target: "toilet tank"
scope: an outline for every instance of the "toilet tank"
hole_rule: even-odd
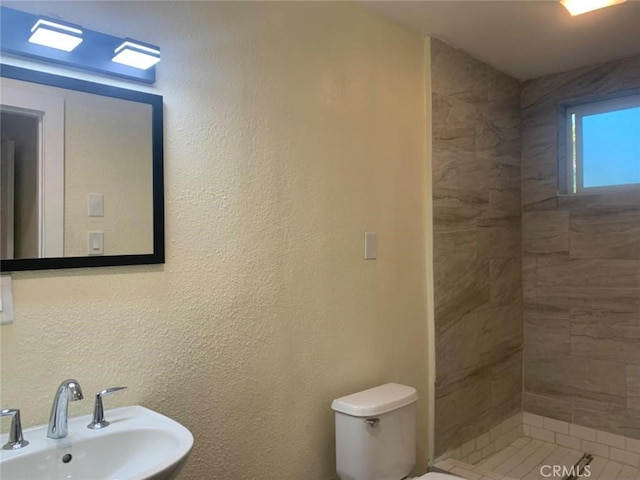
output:
[[[415,434],[417,393],[414,388],[394,383],[390,383],[337,399],[332,402],[332,408],[335,412],[336,446],[336,455],[337,473],[342,480],[399,480],[408,475],[415,464],[416,454],[416,443]]]

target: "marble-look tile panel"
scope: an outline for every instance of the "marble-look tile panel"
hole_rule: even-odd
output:
[[[509,356],[522,349],[522,307],[520,302],[503,305],[490,305],[478,310],[475,315],[483,319],[481,332],[480,336],[473,339],[469,339],[470,343],[474,341],[480,344],[480,361],[484,364],[502,360],[505,356]]]
[[[517,80],[503,73],[489,67],[489,78],[488,101],[492,104],[497,104],[509,106],[512,111],[519,116],[520,114],[520,82]]]
[[[489,369],[484,369],[464,378],[464,382],[460,383],[457,389],[450,391],[442,396],[436,388],[436,423],[435,427],[437,440],[436,447],[441,453],[456,445],[462,445],[463,439],[469,439],[475,437],[468,429],[484,417],[486,423],[491,409],[491,377]],[[463,429],[467,432],[463,436]]]
[[[538,415],[544,416],[558,420],[569,422],[572,422],[572,403],[570,400],[563,398],[558,398],[554,396],[547,396],[537,395],[529,393],[525,393],[523,396],[523,410]]]
[[[553,156],[557,154],[557,139],[558,129],[556,112],[551,109],[538,116],[529,117],[525,115],[521,115],[521,126],[522,130],[521,143],[522,153],[521,151],[522,165],[523,169],[530,168],[532,173],[542,165],[548,166],[552,164]]]
[[[491,369],[491,402],[495,418],[495,422],[497,423],[512,415],[521,411],[522,405],[522,352],[518,351],[495,364]]]
[[[505,189],[514,190],[520,192],[521,188],[521,170],[519,158],[506,155],[493,157],[489,163],[489,188],[494,189]],[[520,212],[520,197],[518,197],[517,207]]]
[[[529,212],[525,212],[522,218],[523,226],[523,254],[527,255],[546,255],[556,253],[569,253],[569,212],[561,210],[549,210],[551,211]]]
[[[526,359],[538,357],[546,357],[549,355],[561,355],[570,352],[571,346],[571,333],[570,312],[567,310],[559,309],[537,305],[525,305],[524,312],[524,350]]]
[[[491,303],[495,305],[516,305],[520,306],[522,295],[522,276],[521,272],[522,266],[519,258],[503,258],[499,259],[491,259],[489,263],[490,271],[490,281]],[[520,313],[519,319],[522,318]]]
[[[583,398],[578,398],[574,400],[573,423],[615,434],[638,439],[640,438],[640,410],[630,409],[623,404]]]
[[[468,230],[476,227],[478,223],[478,219],[486,214],[489,200],[489,194],[488,189],[483,192],[478,192],[471,189],[441,187],[434,183],[433,194],[433,211],[434,231]]]
[[[640,260],[640,208],[626,209],[611,207],[596,207],[571,213],[570,224],[570,238],[571,250],[570,254],[572,258],[628,259],[633,260]]]
[[[537,259],[537,286],[561,286],[571,288],[588,288],[619,289],[640,287],[640,261],[635,261],[610,259],[576,259],[565,257],[542,257]]]
[[[473,261],[479,258],[484,259],[485,257],[478,255],[479,232],[476,227],[466,230],[440,231],[435,231],[433,235],[434,241],[434,259],[437,267],[439,265],[445,266],[451,262],[459,262],[461,263]]]
[[[522,237],[521,228],[519,224],[512,226],[489,226],[485,227],[481,226],[477,228],[477,243],[478,258],[488,259],[513,258],[520,258]]]
[[[555,122],[555,116],[551,116],[551,121],[545,121],[538,125],[523,128],[522,147],[522,203],[523,207],[556,198],[558,191],[558,183],[557,160],[558,156],[557,133],[557,126]]]
[[[523,167],[522,180],[522,190],[521,197],[524,211],[540,210],[551,205],[555,206],[558,192],[556,172],[554,167],[550,166],[546,168],[540,168],[532,173],[527,173]]]
[[[525,257],[522,258],[523,301],[526,305],[535,303],[536,299],[536,282],[537,284],[536,275],[537,269],[535,257]]]
[[[507,189],[491,188],[489,191],[489,202],[486,214],[486,219],[480,219],[480,225],[501,226],[507,226],[520,225],[521,220],[520,193],[520,189]]]
[[[432,37],[431,42],[431,68],[432,72],[431,87],[434,93],[445,96],[453,96],[464,100],[469,103],[478,103],[487,101],[489,82],[489,67],[485,64],[459,50],[455,49]]]
[[[553,394],[575,401],[579,398],[614,404],[621,406],[625,404],[626,388],[626,373],[619,363],[576,357],[567,353],[558,355],[549,355],[545,357],[537,357],[528,359],[525,371],[525,382],[527,386],[527,392],[545,395]]]
[[[563,285],[545,286],[538,285],[536,288],[536,301],[538,305],[560,309],[565,309],[568,311],[573,308],[593,308],[604,311],[613,311],[621,308],[628,309],[640,305],[640,288],[578,288],[568,287]]]
[[[437,374],[439,378],[444,379],[451,376],[451,374],[473,368],[480,363],[480,351],[482,347],[480,343],[476,340],[480,338],[483,330],[483,322],[479,321],[464,321],[463,318],[455,327],[442,331],[436,340],[436,356]]]
[[[624,312],[619,309],[612,311],[604,311],[593,308],[589,309],[571,309],[571,351],[573,355],[630,364],[640,364],[640,308],[629,306]]]
[[[640,220],[640,191],[571,195],[558,195],[558,160],[564,150],[563,108],[566,102],[600,100],[621,95],[632,90],[640,91],[640,56],[524,82],[521,89],[522,149],[523,263],[524,333],[524,402],[527,409],[553,418],[555,412],[562,412],[558,419],[615,433],[638,437],[640,433],[640,371],[634,367],[640,363]]]
[[[445,144],[466,152],[475,153],[475,144],[477,117],[480,113],[477,105],[466,102],[462,99],[446,95],[440,94],[434,91],[432,95],[432,110],[438,112],[438,117],[437,122],[433,122],[432,129],[433,140],[440,140],[449,141]]]
[[[600,194],[599,205],[606,207],[616,207],[624,210],[631,209],[636,209],[640,208],[640,189],[632,189],[628,190],[614,191]],[[639,88],[639,94],[640,92],[640,86]]]
[[[443,451],[459,448],[462,443],[487,432],[509,412],[520,407],[521,368],[514,368],[522,347],[521,290],[521,250],[519,82],[432,38],[433,175],[434,257],[436,352],[436,450]]]
[[[640,56],[636,56],[603,64],[587,67],[523,82],[521,93],[521,106],[524,111],[534,105],[543,106],[554,106],[560,99],[567,101],[578,98],[590,97],[597,99],[615,92],[637,88],[640,83]]]
[[[471,262],[451,262],[445,265],[440,265],[437,261],[434,266],[435,285],[434,300],[436,333],[440,334],[455,324],[466,314],[486,304],[490,299],[490,273],[488,261],[475,261]]]
[[[433,145],[433,156],[434,160],[432,169],[433,181],[440,189],[466,190],[468,192],[473,192],[478,196],[488,199],[486,192],[486,186],[489,180],[489,166],[477,161],[477,158],[474,152],[457,151],[457,148],[446,144],[450,141],[434,140]]]
[[[486,102],[481,107],[479,112],[480,118],[476,127],[476,149],[480,157],[489,158],[508,155],[515,157],[520,155],[520,118],[519,111],[511,104],[492,103]]]
[[[626,365],[626,376],[627,396],[627,400],[626,404],[627,408],[640,411],[640,367],[639,363],[634,365]]]

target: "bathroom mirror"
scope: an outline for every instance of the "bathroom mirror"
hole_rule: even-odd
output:
[[[2,145],[2,158],[0,174],[0,258],[2,271],[12,271],[164,263],[163,129],[161,96],[1,64],[0,69],[0,125]]]

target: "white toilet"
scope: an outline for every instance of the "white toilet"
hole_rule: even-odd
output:
[[[389,383],[374,388],[336,399],[332,403],[332,408],[335,412],[337,474],[343,480],[401,480],[409,474],[415,464],[416,456],[415,430],[417,393],[414,388],[394,383]],[[418,478],[426,480],[455,480],[461,477],[446,474],[431,472]]]

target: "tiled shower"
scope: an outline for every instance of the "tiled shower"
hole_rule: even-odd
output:
[[[571,432],[593,432],[594,443],[608,446],[606,458],[624,453],[627,468],[639,459],[634,456],[634,439],[640,439],[640,191],[569,195],[558,193],[558,161],[565,153],[564,107],[568,104],[609,98],[640,91],[640,56],[519,83],[485,64],[437,40],[432,40],[433,176],[436,352],[436,457],[474,445],[476,463],[517,437],[504,426],[525,411],[525,425],[517,431],[565,448],[583,451],[590,441]],[[596,433],[616,437],[616,446],[595,441]],[[543,423],[566,426],[567,433],[541,428]]]

